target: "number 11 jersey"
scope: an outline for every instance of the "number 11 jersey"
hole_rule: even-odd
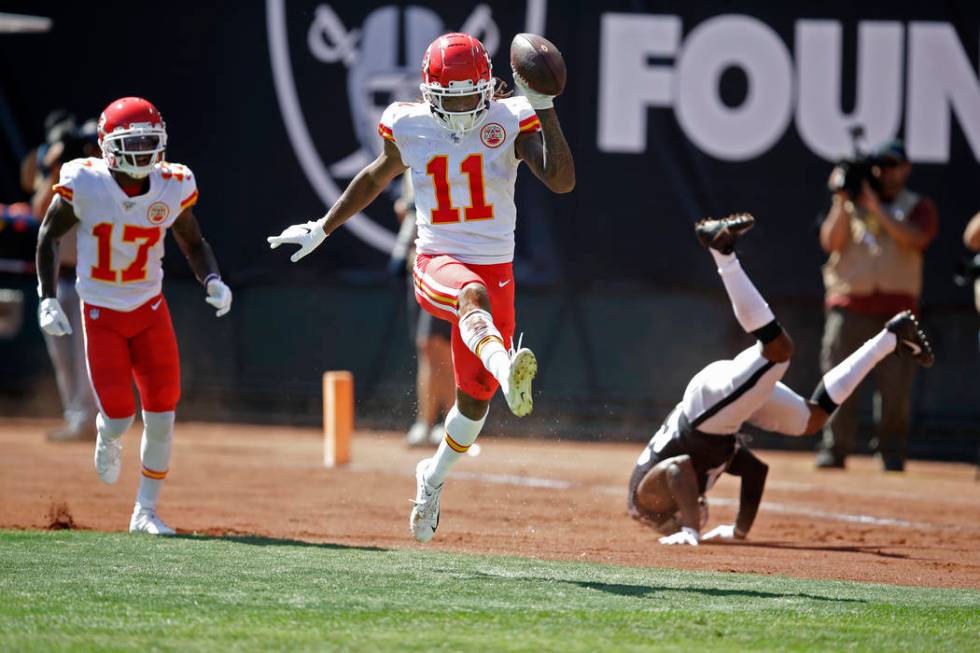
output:
[[[398,146],[403,163],[410,167],[414,187],[418,233],[416,248],[419,254],[448,255],[464,263],[484,265],[512,262],[516,216],[514,189],[519,164],[514,145],[519,134],[541,131],[540,121],[524,96],[490,101],[488,114],[481,124],[458,139],[432,116],[428,103],[394,103],[386,109],[379,125],[379,135]]]

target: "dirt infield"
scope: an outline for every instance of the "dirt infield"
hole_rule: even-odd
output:
[[[459,462],[446,485],[440,530],[430,548],[558,559],[959,588],[980,588],[980,486],[970,465],[912,462],[904,475],[884,474],[870,458],[854,458],[847,472],[814,472],[811,455],[761,451],[771,468],[763,506],[749,542],[678,549],[657,545],[655,533],[627,518],[624,488],[641,445],[565,443],[485,438],[480,456]],[[394,434],[360,433],[355,438],[353,466],[340,470],[323,469],[321,435],[312,429],[179,423],[170,476],[161,500],[160,515],[183,533],[242,534],[398,548],[417,547],[408,531],[409,500],[414,494],[414,467],[423,452],[405,449]],[[72,528],[106,530],[125,530],[138,482],[139,435],[135,426],[125,437],[123,476],[117,486],[102,485],[93,470],[90,443],[53,445],[44,441],[43,432],[54,423],[9,421],[0,422],[0,528]],[[732,520],[738,495],[737,479],[724,477],[710,495],[711,525]]]

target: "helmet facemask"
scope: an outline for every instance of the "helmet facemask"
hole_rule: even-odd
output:
[[[492,79],[480,80],[474,84],[470,81],[452,81],[445,87],[438,82],[426,83],[419,85],[423,98],[430,106],[434,117],[445,127],[456,135],[461,136],[479,126],[487,116],[491,100],[494,93],[494,84]],[[450,111],[444,107],[444,99],[449,98],[467,97],[474,96],[478,98],[474,109],[462,111]]]
[[[102,137],[100,145],[104,159],[111,170],[117,171],[139,179],[145,178],[157,164],[164,161],[167,137],[164,124],[155,125],[145,123],[129,125],[125,128],[118,128],[113,132]]]

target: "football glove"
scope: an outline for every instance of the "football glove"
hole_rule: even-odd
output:
[[[213,278],[207,282],[206,288],[207,292],[206,302],[217,309],[216,314],[217,318],[223,316],[229,312],[232,304],[232,293],[229,287],[218,278]]]
[[[39,323],[42,330],[46,333],[53,336],[61,336],[73,334],[67,314],[63,310],[56,298],[50,297],[42,299],[39,306],[38,315]]]
[[[734,524],[724,524],[716,527],[704,535],[702,539],[706,541],[714,539],[725,540],[741,540],[745,539],[745,534],[738,531]]]
[[[323,229],[322,221],[310,222],[304,224],[294,225],[287,228],[278,236],[266,237],[272,250],[283,244],[298,244],[301,248],[290,257],[291,262],[296,262],[311,252],[319,246],[327,236]]]
[[[528,86],[526,81],[515,71],[512,70],[515,87],[520,94],[526,97],[533,109],[537,110],[553,108],[553,101],[554,97],[535,91]]]
[[[699,532],[689,527],[682,527],[681,530],[671,535],[659,538],[659,543],[666,545],[682,545],[699,546]]]

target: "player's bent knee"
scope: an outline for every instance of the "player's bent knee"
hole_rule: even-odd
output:
[[[821,407],[811,403],[808,405],[809,409],[809,414],[806,426],[802,435],[813,435],[819,432],[825,425],[829,419],[830,415]]]
[[[458,298],[459,314],[461,319],[467,313],[473,310],[480,309],[490,311],[491,308],[488,289],[481,283],[472,282],[468,284],[461,289]]]
[[[671,458],[667,462],[666,472],[669,485],[674,485],[678,483],[692,479],[696,481],[696,475],[692,460],[689,455],[685,454]]]
[[[135,401],[132,394],[132,389],[128,388],[111,391],[102,391],[98,396],[100,406],[102,411],[107,418],[114,420],[123,420],[128,419],[132,420],[136,411]]]
[[[485,419],[488,414],[490,399],[479,399],[468,394],[462,391],[457,391],[457,401],[454,407],[466,418],[474,421]]]
[[[795,350],[795,346],[792,340],[786,332],[782,331],[777,337],[763,346],[763,356],[768,360],[777,363],[782,363],[790,360]]]

